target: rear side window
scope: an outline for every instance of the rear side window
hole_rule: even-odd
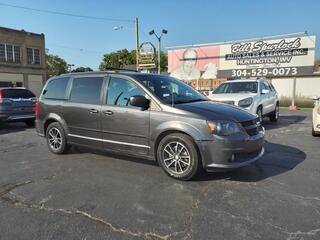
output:
[[[71,102],[85,103],[92,104],[99,104],[100,100],[101,90],[103,82],[103,77],[84,77],[80,78],[74,78],[73,81],[70,99]]]
[[[54,79],[49,82],[43,92],[42,97],[46,99],[50,99],[65,100],[66,98],[66,89],[68,84],[69,78],[57,78],[59,79]]]
[[[26,89],[3,89],[2,92],[2,97],[5,98],[17,99],[22,98],[26,99],[33,98],[36,96],[30,91]]]

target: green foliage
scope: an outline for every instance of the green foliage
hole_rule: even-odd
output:
[[[77,68],[72,70],[72,72],[87,72],[94,71],[89,67],[79,67]]]
[[[136,51],[134,50],[130,52],[126,49],[122,49],[115,52],[108,53],[104,55],[101,63],[99,67],[101,71],[110,69],[115,68],[123,68],[127,65],[132,65],[136,64]],[[161,72],[167,72],[167,63],[168,65],[167,55],[165,52],[161,51],[161,56],[160,54],[161,60]],[[157,60],[157,55],[156,58]]]
[[[135,51],[131,51],[130,53],[127,49],[123,49],[115,52],[112,52],[104,55],[101,63],[99,67],[100,71],[105,70],[113,68],[121,68],[126,65],[130,65],[135,64],[136,60],[135,59]]]
[[[167,73],[168,67],[168,58],[167,53],[166,53],[162,51],[160,53],[160,61],[161,69],[161,73]]]
[[[67,63],[65,60],[56,55],[48,54],[46,56],[46,66],[48,73],[49,77],[62,74],[67,72],[68,68]]]

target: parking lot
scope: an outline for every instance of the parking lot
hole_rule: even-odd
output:
[[[189,182],[178,181],[170,178],[155,164],[147,160],[123,157],[81,148],[73,148],[70,154],[60,156],[49,153],[45,140],[37,136],[34,129],[19,123],[2,125],[0,131],[0,239],[170,239],[320,239],[320,138],[311,137],[311,111],[301,111],[291,112],[283,110],[279,122],[274,125],[265,120],[266,136],[266,153],[260,161],[250,166],[228,173],[203,173],[194,180]]]

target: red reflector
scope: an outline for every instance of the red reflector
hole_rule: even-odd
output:
[[[35,114],[37,118],[39,112],[38,99],[35,104]]]

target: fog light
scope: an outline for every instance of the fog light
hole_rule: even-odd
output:
[[[319,124],[315,127],[320,128],[320,124]]]

